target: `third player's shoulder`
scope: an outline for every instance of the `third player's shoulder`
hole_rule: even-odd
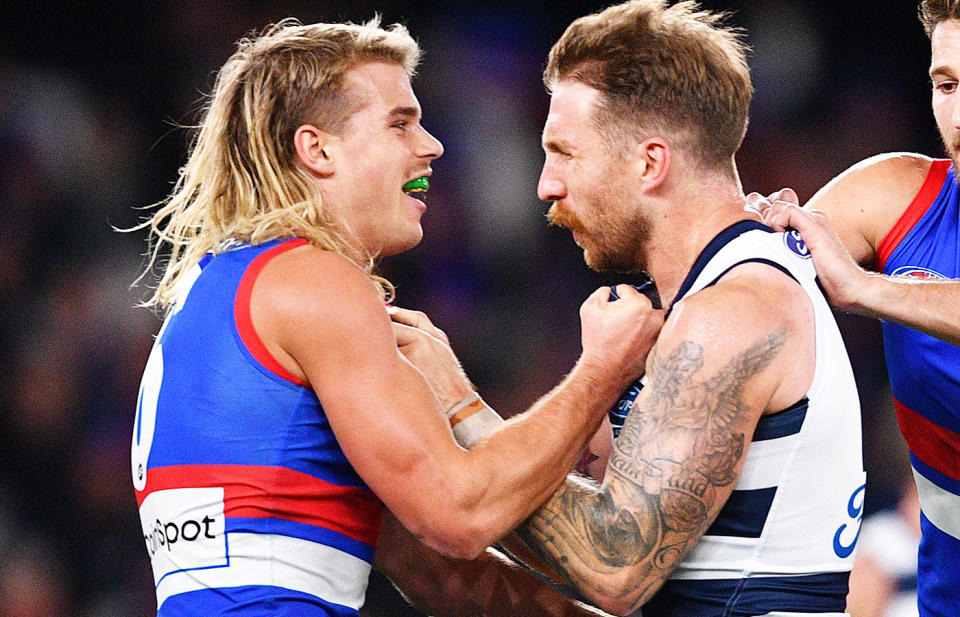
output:
[[[934,160],[924,155],[900,152],[877,155],[864,160],[854,165],[835,178],[814,195],[805,207],[823,211],[834,227],[847,249],[860,264],[872,263],[877,247],[914,199],[925,183]]]
[[[887,207],[906,208],[923,185],[934,159],[921,154],[901,152],[876,155],[861,161],[847,169],[822,188],[809,202],[809,206],[831,213],[843,210],[869,211]]]

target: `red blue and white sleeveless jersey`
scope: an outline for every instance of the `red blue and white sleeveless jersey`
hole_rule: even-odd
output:
[[[238,245],[218,255],[205,257],[178,290],[178,301],[159,332],[142,379],[132,442],[132,472],[144,537],[154,573],[159,616],[356,616],[363,601],[381,521],[381,504],[348,462],[312,389],[287,371],[271,356],[252,327],[249,299],[254,282],[266,263],[280,253],[305,244],[303,240],[287,238],[258,246]]]
[[[885,355],[900,428],[908,445],[922,510],[921,518],[922,534],[918,559],[918,594],[920,616],[960,616],[960,453],[960,348],[899,324],[883,322]],[[932,163],[925,184],[877,249],[877,269],[886,274],[931,279],[960,279],[960,189],[949,160],[937,160]]]

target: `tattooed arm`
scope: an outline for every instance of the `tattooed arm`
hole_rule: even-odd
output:
[[[648,383],[641,392],[613,448],[602,486],[588,481],[569,481],[516,531],[525,542],[591,602],[611,613],[624,614],[634,611],[653,595],[711,524],[730,495],[739,476],[753,430],[762,412],[784,409],[804,396],[813,375],[814,337],[812,307],[798,285],[771,268],[757,264],[741,266],[716,285],[686,299],[675,308],[647,362]],[[792,354],[781,353],[788,344]]]

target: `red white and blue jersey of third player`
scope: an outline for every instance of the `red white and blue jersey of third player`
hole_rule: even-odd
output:
[[[257,246],[240,245],[202,260],[178,291],[178,301],[159,333],[143,376],[132,442],[132,471],[144,537],[155,577],[159,616],[355,616],[362,605],[380,526],[381,504],[352,468],[338,444],[316,395],[309,386],[286,371],[268,352],[251,325],[250,298],[253,284],[265,264],[282,252],[304,245],[304,240],[286,238]]]
[[[900,427],[908,445],[922,510],[921,520],[922,536],[918,559],[918,595],[921,616],[960,616],[960,500],[960,348],[895,323],[883,322],[884,346],[894,401]],[[877,250],[877,268],[886,274],[917,277],[923,279],[960,279],[960,188],[949,160],[936,160],[932,164],[924,185]]]

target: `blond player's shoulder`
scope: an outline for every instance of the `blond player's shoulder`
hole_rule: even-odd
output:
[[[305,311],[336,310],[357,311],[361,307],[367,307],[379,313],[383,311],[383,302],[376,292],[376,288],[368,272],[344,255],[309,244],[305,244],[278,256],[265,267],[257,282],[258,289],[262,290],[276,308],[292,313],[301,313]]]

